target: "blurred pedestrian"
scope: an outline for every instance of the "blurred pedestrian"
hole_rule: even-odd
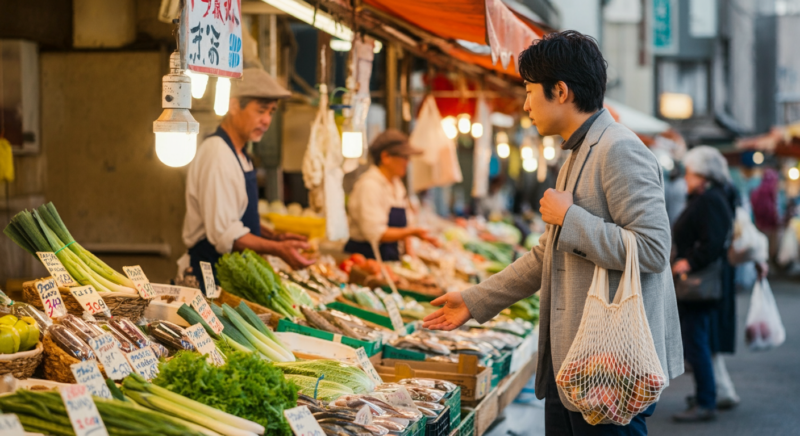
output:
[[[779,240],[780,222],[778,208],[778,195],[779,175],[774,169],[768,168],[764,170],[760,185],[750,193],[750,199],[752,206],[756,227],[768,237],[770,248],[770,257],[774,259],[779,245]]]
[[[702,280],[701,287],[721,287],[723,298],[727,294],[732,295],[733,281],[732,270],[726,261],[726,254],[732,231],[734,211],[731,202],[730,178],[726,161],[716,148],[700,146],[689,151],[684,159],[685,178],[689,195],[686,207],[673,226],[673,242],[676,256],[672,268],[676,283],[692,275],[694,280]],[[712,361],[712,339],[719,339],[717,310],[722,300],[688,300],[680,295],[678,303],[685,358],[692,367],[696,390],[694,400],[687,410],[673,416],[677,422],[699,422],[714,419],[717,406],[717,398],[714,367]]]

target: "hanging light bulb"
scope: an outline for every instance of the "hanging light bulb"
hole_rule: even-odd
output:
[[[467,114],[460,114],[458,117],[458,121],[457,125],[458,127],[458,131],[464,134],[470,133],[471,127],[470,116]]]
[[[521,158],[524,160],[528,159],[532,159],[534,154],[533,152],[533,148],[529,146],[523,146],[520,151],[521,155]]]
[[[532,123],[531,119],[527,116],[523,116],[520,120],[520,127],[523,129],[527,129],[531,127]]]
[[[458,134],[458,130],[456,126],[456,118],[452,116],[448,116],[441,120],[442,127],[446,135],[450,139],[454,139]]]
[[[196,153],[197,136],[199,132],[199,124],[192,116],[189,110],[191,106],[190,77],[184,74],[179,52],[175,50],[170,57],[170,73],[162,77],[162,104],[163,112],[153,124],[153,130],[155,137],[156,154],[163,163],[172,167],[180,167],[190,163]]]
[[[764,155],[762,152],[758,151],[753,154],[752,161],[753,159],[754,164],[759,165],[763,163],[764,161]]]
[[[208,81],[209,77],[208,75],[192,72],[190,69],[185,72],[191,79],[191,89],[192,97],[196,99],[200,99],[204,96]]]
[[[224,116],[228,112],[229,106],[231,84],[230,79],[220,77],[217,81],[215,97],[214,108],[215,113],[219,116]]]
[[[509,139],[507,133],[503,131],[499,131],[496,135],[496,143],[500,144],[501,143],[508,143]]]
[[[344,158],[360,158],[363,152],[363,134],[359,131],[343,131],[342,136],[342,154]]]
[[[793,167],[788,170],[788,175],[789,179],[793,180],[797,180],[800,179],[800,170],[797,169],[799,168]]]
[[[522,163],[523,169],[527,172],[533,172],[537,170],[538,168],[538,160],[532,157],[530,158],[524,158]]]
[[[502,158],[503,159],[508,158],[510,154],[510,148],[509,144],[505,143],[500,143],[498,144],[497,145],[497,151],[498,157]]]
[[[546,160],[552,160],[555,156],[555,146],[554,148],[555,142],[553,136],[547,136],[542,139],[544,145],[543,154]]]
[[[477,122],[472,124],[471,129],[471,134],[473,138],[479,138],[483,136],[483,125]]]

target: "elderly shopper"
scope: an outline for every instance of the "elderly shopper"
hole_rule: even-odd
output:
[[[728,314],[719,312],[725,300],[733,298],[731,269],[726,260],[727,249],[731,239],[735,204],[729,187],[730,181],[727,164],[723,156],[714,147],[698,146],[689,151],[684,158],[685,177],[689,195],[686,207],[676,221],[672,232],[675,255],[672,269],[677,289],[681,289],[682,281],[697,280],[706,288],[719,287],[722,297],[705,299],[679,294],[678,302],[685,358],[692,367],[697,391],[687,410],[674,416],[675,420],[681,422],[696,422],[714,419],[717,402],[715,375],[712,360],[712,347],[719,350],[719,332],[713,332],[720,324],[717,316]],[[735,318],[731,321],[735,327]]]

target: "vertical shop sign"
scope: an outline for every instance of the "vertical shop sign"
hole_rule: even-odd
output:
[[[653,0],[653,48],[656,53],[670,53],[677,50],[677,36],[676,19],[677,6],[674,0]]]
[[[241,0],[186,0],[185,12],[186,22],[184,38],[185,58],[188,69],[205,74],[239,79],[242,75],[243,63],[241,13]]]

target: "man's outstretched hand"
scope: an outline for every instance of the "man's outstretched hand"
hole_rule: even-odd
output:
[[[472,316],[463,299],[462,295],[458,292],[450,292],[432,301],[431,304],[435,306],[445,306],[424,318],[423,327],[428,329],[437,330],[453,330],[459,327],[468,321]]]

